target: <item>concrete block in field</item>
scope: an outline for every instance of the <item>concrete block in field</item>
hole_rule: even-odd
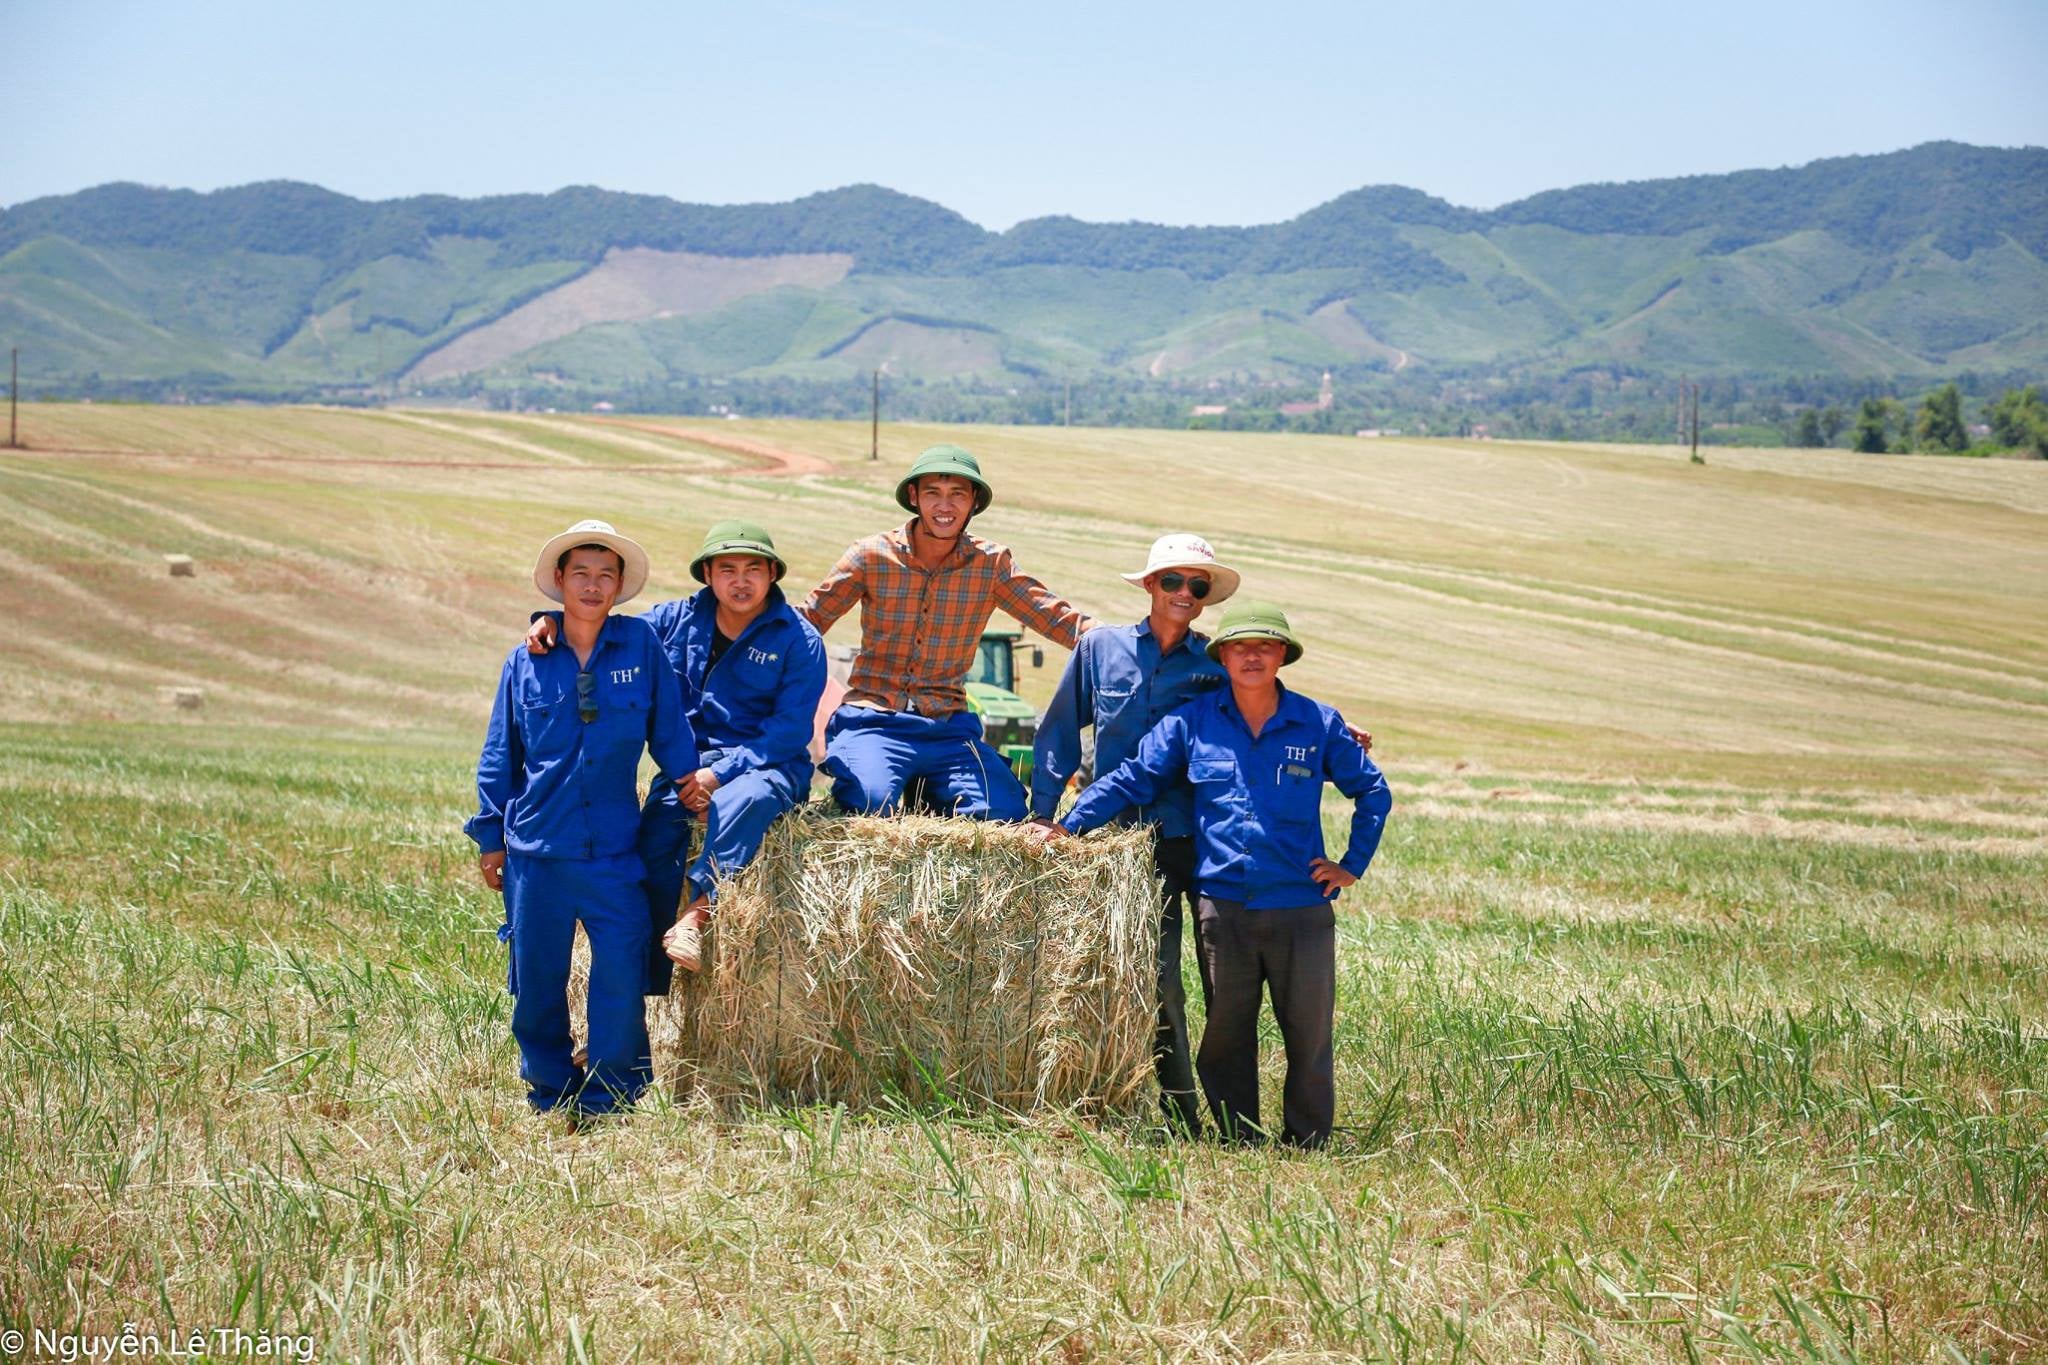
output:
[[[196,577],[196,564],[191,556],[182,554],[165,554],[163,557],[167,565],[170,576],[177,577]]]
[[[179,709],[188,710],[199,710],[204,704],[204,689],[198,686],[176,685],[160,686],[158,690],[163,700]]]

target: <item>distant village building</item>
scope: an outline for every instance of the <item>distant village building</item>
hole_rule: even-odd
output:
[[[1194,406],[1190,412],[1195,417],[1220,416],[1227,414],[1230,406],[1226,404],[1205,404]]]
[[[609,401],[600,400],[592,406],[592,410],[598,412],[610,412],[614,411],[614,405]]]
[[[1357,429],[1356,436],[1360,438],[1380,438],[1383,434],[1382,430],[1376,428]]]
[[[1282,404],[1280,410],[1283,415],[1295,416],[1330,410],[1334,404],[1333,381],[1332,373],[1326,370],[1323,374],[1318,398],[1311,402],[1295,402]]]

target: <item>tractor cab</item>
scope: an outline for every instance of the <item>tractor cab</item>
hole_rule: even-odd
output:
[[[970,708],[982,718],[984,740],[1001,753],[1021,779],[1028,782],[1031,772],[1033,748],[1038,721],[1037,713],[1015,693],[1016,658],[1022,646],[1022,631],[1014,627],[992,626],[984,630],[979,642],[975,665],[964,684]],[[1030,647],[1030,667],[1043,667],[1043,647]]]

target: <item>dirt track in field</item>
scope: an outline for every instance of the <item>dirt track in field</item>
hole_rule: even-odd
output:
[[[553,466],[560,472],[588,473],[594,471],[635,474],[699,474],[725,472],[774,477],[800,477],[832,472],[832,463],[817,456],[783,449],[760,441],[696,428],[618,419],[591,419],[593,423],[681,440],[758,462],[756,467],[722,471],[667,464],[596,465],[581,463]],[[346,467],[435,468],[547,472],[551,467],[530,462],[429,458],[324,456],[266,452],[234,452],[121,449],[71,446],[40,446],[14,449],[8,454],[47,457],[79,456],[147,460],[184,460],[213,463],[282,464]]]
[[[782,449],[756,440],[693,428],[612,418],[593,419],[602,424],[679,439],[766,462],[767,467],[755,472],[790,477],[830,473],[834,467],[829,461],[816,456]]]

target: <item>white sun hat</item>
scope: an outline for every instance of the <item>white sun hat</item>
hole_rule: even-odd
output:
[[[641,591],[648,576],[649,562],[647,554],[638,543],[617,533],[610,523],[587,518],[547,541],[536,560],[533,575],[534,584],[542,595],[557,602],[563,602],[563,596],[555,581],[557,561],[565,551],[587,544],[603,545],[619,553],[623,567],[621,586],[614,605],[625,603]]]
[[[1140,572],[1120,575],[1127,581],[1142,588],[1145,579],[1155,573],[1170,569],[1199,571],[1208,575],[1213,585],[1211,595],[1205,600],[1210,604],[1218,603],[1230,597],[1238,588],[1241,579],[1238,572],[1218,562],[1211,546],[1201,536],[1188,533],[1175,533],[1160,537],[1153,542],[1146,567]]]

